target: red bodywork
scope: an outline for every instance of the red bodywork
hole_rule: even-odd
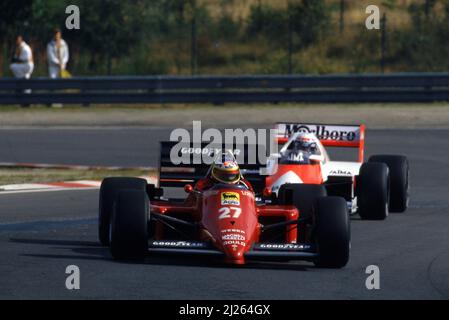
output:
[[[321,184],[324,182],[322,177],[321,166],[318,164],[296,165],[298,164],[279,164],[276,173],[266,178],[266,187],[271,188],[276,181],[285,174],[289,172],[295,173],[302,181],[302,183],[309,184]]]
[[[215,248],[224,253],[226,262],[234,264],[245,264],[245,253],[249,251],[253,245],[260,241],[261,233],[261,226],[258,220],[262,217],[280,217],[287,221],[297,220],[300,216],[296,207],[287,205],[282,206],[274,205],[257,205],[255,199],[254,192],[245,189],[221,185],[200,193],[191,193],[194,199],[189,198],[183,203],[176,205],[161,201],[151,201],[151,212],[179,217],[183,216],[191,221],[198,223],[200,227],[197,236],[197,240],[211,243]],[[297,227],[285,226],[285,243],[296,243],[297,237]],[[165,226],[157,221],[155,240],[166,240],[165,234]]]
[[[276,172],[272,175],[266,178],[266,187],[271,189],[276,182],[284,175],[290,172],[296,174],[302,182],[300,183],[309,184],[322,184],[325,182],[322,174],[322,169],[319,162],[312,164],[278,164]],[[364,159],[365,133],[365,125],[359,125],[360,135],[357,141],[346,141],[326,139],[319,139],[323,147],[357,148],[358,148],[358,162],[363,163]],[[284,144],[288,142],[290,137],[281,135],[277,137],[277,142],[280,144]]]

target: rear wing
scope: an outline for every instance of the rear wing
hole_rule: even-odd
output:
[[[281,144],[288,142],[291,135],[297,132],[303,132],[315,134],[324,147],[339,147],[358,148],[358,158],[359,162],[364,162],[364,156],[365,130],[365,125],[343,125],[321,124],[299,123],[277,123],[275,128],[277,141]]]
[[[172,187],[179,188],[183,187],[187,184],[194,184],[200,179],[204,178],[208,172],[211,162],[207,163],[202,161],[199,163],[194,163],[194,158],[201,161],[201,155],[207,155],[212,161],[217,151],[225,149],[225,145],[214,145],[207,143],[203,143],[193,146],[193,143],[185,143],[168,141],[160,142],[159,181],[159,187]],[[242,174],[252,185],[257,195],[263,191],[265,184],[265,176],[260,175],[260,169],[266,166],[253,155],[258,155],[258,151],[265,152],[265,150],[261,150],[262,146],[244,144],[242,149],[236,147],[232,148],[239,164]],[[172,150],[178,158],[183,157],[187,163],[174,163],[172,157]]]

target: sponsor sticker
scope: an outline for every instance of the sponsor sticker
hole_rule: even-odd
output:
[[[288,137],[297,132],[310,133],[314,134],[321,140],[346,141],[351,142],[360,141],[360,130],[359,126],[349,126],[327,125],[286,124],[278,124],[277,131],[278,129],[278,135]]]
[[[186,147],[182,147],[181,150],[181,154],[188,154],[207,155],[212,156],[220,152],[221,150],[222,149],[216,148],[204,148],[196,147],[198,148]],[[238,156],[241,152],[241,150],[239,149],[233,149],[232,151],[234,155]]]
[[[223,233],[240,233],[245,234],[245,231],[244,230],[236,229],[224,229],[220,231]]]
[[[239,193],[233,192],[222,192],[221,195],[221,204],[224,205],[235,205],[239,206],[240,204],[240,197]]]
[[[261,249],[284,249],[301,250],[310,249],[310,245],[300,244],[260,244],[258,247]]]
[[[244,235],[238,234],[226,234],[222,236],[222,240],[236,240],[245,241],[246,239]]]
[[[236,246],[234,245],[241,246],[245,246],[245,242],[244,241],[228,240],[227,241],[223,241],[223,245],[225,246],[227,245]]]
[[[246,197],[249,197],[254,198],[254,194],[252,192],[243,190],[242,192],[241,190],[242,195]]]
[[[153,241],[151,244],[156,247],[192,247],[196,248],[205,247],[207,246],[207,244],[200,242],[177,241]]]
[[[329,175],[342,176],[352,176],[350,171],[338,169],[339,170],[331,170],[329,174]]]

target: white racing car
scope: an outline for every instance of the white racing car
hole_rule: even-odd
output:
[[[278,123],[276,127],[278,143],[283,145],[278,154],[271,155],[267,168],[270,174],[265,181],[265,196],[280,204],[292,203],[296,205],[302,214],[303,219],[310,216],[317,198],[323,196],[340,196],[345,198],[348,204],[349,212],[353,214],[358,213],[363,220],[384,220],[390,212],[403,212],[407,209],[409,201],[409,166],[407,157],[400,155],[376,155],[369,158],[368,163],[364,161],[365,125],[334,125],[320,124]],[[358,148],[358,161],[332,161],[324,147]]]

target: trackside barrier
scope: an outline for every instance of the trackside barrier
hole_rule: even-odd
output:
[[[0,79],[0,104],[50,104],[54,103],[77,104],[129,104],[138,103],[153,104],[176,103],[212,103],[216,104],[233,103],[267,103],[290,102],[332,103],[373,102],[428,102],[449,100],[449,73],[401,73],[382,75],[377,74],[317,75],[302,75],[214,76],[170,76],[118,77],[84,77],[65,79],[34,78],[29,80],[22,80],[7,78]],[[26,89],[31,89],[31,93],[25,93]]]

